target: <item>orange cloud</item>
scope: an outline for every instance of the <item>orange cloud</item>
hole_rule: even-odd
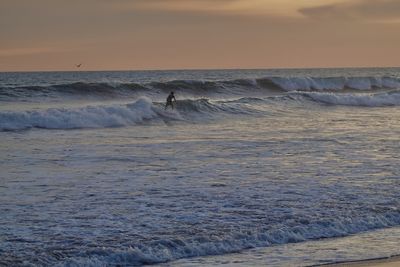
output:
[[[211,0],[50,0],[1,0],[0,17],[0,70],[59,70],[72,68],[76,62],[85,62],[85,69],[140,69],[217,68],[309,67],[328,66],[396,66],[400,60],[397,52],[400,45],[399,28],[394,22],[399,18],[397,0]],[[353,23],[358,20],[371,23]]]
[[[299,0],[295,1],[291,0],[138,0],[134,1],[124,0],[116,0],[115,4],[122,8],[130,8],[136,10],[153,10],[162,11],[185,12],[192,12],[215,13],[224,15],[268,15],[299,16],[298,9],[304,7],[315,5],[321,1],[317,0]],[[326,0],[325,3],[329,3],[334,0]]]
[[[299,12],[307,17],[314,19],[326,20],[330,19],[353,20],[375,22],[400,22],[400,1],[396,0],[354,0],[340,3],[327,4],[320,6],[303,8],[299,9]]]

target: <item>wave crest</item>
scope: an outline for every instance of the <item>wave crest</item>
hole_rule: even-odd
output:
[[[152,108],[152,104],[150,99],[144,97],[131,104],[125,105],[101,106],[88,106],[74,109],[58,108],[52,108],[40,111],[4,112],[0,112],[0,130],[19,130],[31,128],[60,129],[88,128],[115,127],[136,124],[157,117],[157,113]]]
[[[359,106],[370,107],[398,106],[400,105],[400,91],[391,91],[391,92],[368,94],[363,93],[359,94],[339,93],[331,93],[313,92],[301,93],[301,95],[306,97],[316,102],[333,105]]]
[[[258,80],[259,83],[264,83],[275,86],[286,91],[301,91],[324,90],[340,90],[349,89],[362,90],[385,89],[389,89],[400,88],[400,79],[392,77],[384,77],[328,77],[324,78],[308,77],[293,77],[289,78],[285,77],[275,77],[263,79]]]
[[[195,100],[187,99],[177,101],[173,110],[164,108],[164,103],[152,102],[148,97],[141,97],[134,102],[124,105],[109,105],[87,106],[76,108],[53,108],[37,111],[12,111],[0,112],[0,131],[7,131],[20,130],[32,128],[57,129],[94,128],[118,127],[141,124],[149,122],[161,122],[166,123],[174,121],[181,121],[194,122],[208,120],[220,115],[231,114],[237,114],[235,115],[254,113],[257,111],[249,107],[244,107],[237,103],[231,103],[222,101],[218,102],[211,102],[207,99],[199,99]]]
[[[243,79],[212,81],[190,80],[178,80],[163,82],[156,82],[140,84],[136,83],[109,84],[105,83],[86,83],[80,82],[69,84],[63,84],[47,86],[5,87],[0,88],[0,100],[5,100],[38,97],[62,97],[66,95],[78,97],[94,97],[109,98],[145,95],[153,97],[157,96],[164,98],[166,93],[170,91],[174,91],[186,97],[210,97],[215,95],[222,96],[250,96],[266,94],[269,92],[281,91],[282,93],[290,91],[315,91],[332,90],[337,91],[349,89],[356,90],[395,89],[400,89],[400,78],[394,77],[378,76],[380,77],[268,77],[257,79]]]
[[[220,236],[216,235],[199,236],[188,239],[159,240],[150,242],[145,242],[140,245],[134,245],[125,249],[114,250],[105,248],[86,251],[77,257],[70,258],[58,266],[97,266],[101,263],[106,265],[139,266],[151,264],[167,262],[183,258],[202,256],[217,255],[236,252],[246,249],[258,247],[265,247],[277,244],[284,244],[322,238],[328,238],[348,235],[370,230],[398,225],[400,222],[400,217],[399,213],[393,212],[363,218],[339,218],[333,221],[323,220],[312,222],[299,219],[299,224],[295,226],[279,228],[250,230],[240,230],[232,231]]]
[[[295,105],[299,103],[306,104],[308,100],[322,104],[373,107],[400,106],[400,91],[373,93],[345,93],[323,92],[293,92],[286,95],[261,98],[247,97],[226,101],[211,101],[205,98],[197,99],[185,99],[176,101],[174,109],[164,109],[164,103],[151,101],[149,97],[141,97],[131,104],[87,106],[76,108],[51,108],[43,110],[13,111],[0,112],[0,131],[9,131],[33,128],[56,129],[91,128],[118,127],[154,122],[168,123],[174,121],[184,121],[193,123],[205,121],[216,118],[239,115],[259,116],[274,115],[273,111],[276,105]]]

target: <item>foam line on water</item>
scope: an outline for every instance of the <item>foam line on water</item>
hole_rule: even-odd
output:
[[[87,106],[79,108],[70,109],[64,108],[54,108],[38,111],[16,111],[18,112],[9,111],[0,113],[0,130],[19,130],[31,128],[60,129],[88,128],[115,127],[136,124],[157,117],[157,113],[152,108],[152,104],[150,99],[143,97],[131,104],[125,105],[95,106]]]
[[[182,240],[177,238],[172,240],[159,240],[136,246],[129,247],[124,250],[100,249],[82,252],[80,256],[73,257],[56,266],[99,266],[99,264],[112,265],[120,265],[139,266],[172,261],[183,258],[212,255],[218,255],[240,251],[246,249],[260,247],[265,247],[276,244],[284,244],[322,238],[326,238],[344,236],[374,229],[400,225],[400,214],[395,212],[375,216],[356,219],[349,218],[335,221],[326,221],[322,220],[314,222],[305,223],[301,226],[291,227],[287,227],[276,229],[260,229],[252,231],[232,231],[229,235],[223,236],[207,236],[195,237],[189,240]]]
[[[391,91],[391,92],[368,94],[362,93],[358,94],[340,93],[329,93],[313,92],[301,93],[301,95],[305,96],[317,102],[334,105],[360,106],[371,107],[394,106],[400,105],[400,91]]]
[[[52,108],[43,110],[9,111],[0,112],[0,130],[5,131],[21,130],[33,128],[52,129],[104,128],[109,127],[119,127],[135,125],[152,122],[188,121],[193,122],[206,120],[222,114],[253,114],[257,112],[255,109],[240,105],[240,103],[230,103],[226,101],[216,102],[211,102],[206,99],[200,99],[192,100],[190,99],[178,100],[175,105],[175,109],[164,109],[164,103],[151,102],[153,101],[147,97],[141,97],[134,102],[127,104],[123,104],[88,106],[77,108]]]
[[[400,91],[392,91],[377,93],[344,93],[322,92],[294,92],[286,96],[281,96],[262,98],[246,97],[235,100],[219,101],[211,101],[207,99],[188,99],[178,100],[174,110],[164,110],[164,103],[154,102],[148,97],[141,97],[129,104],[123,104],[88,106],[77,108],[51,108],[44,110],[10,111],[0,112],[0,130],[5,131],[20,130],[33,128],[56,129],[97,128],[130,126],[151,122],[189,121],[195,123],[226,115],[234,116],[239,115],[255,116],[262,115],[268,115],[267,110],[271,111],[274,105],[287,105],[299,103],[306,105],[311,100],[318,103],[333,105],[340,105],[374,107],[395,106],[400,105]]]

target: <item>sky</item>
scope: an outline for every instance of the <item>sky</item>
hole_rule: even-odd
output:
[[[364,67],[387,67],[400,65],[400,0],[0,0],[0,71],[34,71],[77,70],[75,64],[82,63],[81,70],[132,70],[179,69],[274,68]]]

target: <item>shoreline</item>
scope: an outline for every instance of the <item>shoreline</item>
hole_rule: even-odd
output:
[[[315,265],[315,267],[318,266],[340,267],[391,267],[395,267],[400,266],[400,255],[394,255],[394,256],[379,258],[374,259],[356,260],[357,261],[340,262],[336,263],[319,265]]]

